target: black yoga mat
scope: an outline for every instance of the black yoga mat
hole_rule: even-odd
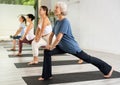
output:
[[[22,51],[33,51],[31,50],[33,49],[29,48],[24,49],[23,47]],[[9,49],[7,49],[7,51],[12,51]],[[18,51],[18,49],[15,50]]]
[[[23,47],[22,51],[31,51],[33,49],[31,47],[27,48],[29,47]],[[6,51],[11,51],[11,49],[9,48],[5,48],[8,50]],[[44,48],[39,48],[39,50],[44,50]],[[16,48],[16,51],[18,51],[18,48]]]
[[[33,55],[31,54],[23,54],[22,56],[10,55],[12,54],[8,55],[10,58],[19,57],[33,57]],[[43,56],[43,54],[39,54],[39,56]]]
[[[11,54],[7,55],[11,58],[20,57],[33,57],[33,55],[31,54],[22,54],[22,56],[18,56]],[[56,54],[55,56],[59,55],[60,57],[60,55],[63,56],[70,56],[65,53],[63,54]],[[39,57],[43,56],[45,54],[39,54]]]
[[[82,81],[80,82],[85,81],[100,80],[105,80],[105,78],[104,78],[102,73],[99,71],[94,71],[90,72],[84,72],[74,73],[60,74],[53,75],[53,79],[52,80],[38,81],[38,78],[41,76],[35,76],[23,77],[23,79],[27,84],[28,85],[45,85],[54,84],[67,83],[78,82]],[[114,71],[112,76],[110,76],[112,77],[108,79],[119,78],[120,78],[120,73],[116,71]],[[75,69],[70,69],[73,70]],[[64,72],[64,69],[63,70]]]
[[[32,49],[30,48],[26,48],[24,49],[23,47],[22,51],[32,51]],[[41,48],[40,48],[39,50],[45,50]],[[12,51],[9,49],[7,49],[7,51]],[[15,50],[18,51],[18,49]]]
[[[71,65],[78,64],[78,60],[66,60],[62,61],[52,61],[52,65],[54,66],[65,65]],[[28,62],[24,62],[26,63],[15,63],[16,68],[20,68],[33,67],[39,67],[43,65],[43,62],[39,62],[38,64],[34,65],[28,65]],[[84,61],[83,64],[86,64]]]
[[[3,47],[6,48],[12,48],[12,43],[11,45],[5,44],[3,44]],[[23,45],[23,49],[25,47],[31,47],[31,45]],[[18,48],[18,45],[15,47]]]

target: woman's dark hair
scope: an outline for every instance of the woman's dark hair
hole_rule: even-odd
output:
[[[46,14],[48,17],[48,10],[47,6],[41,6],[41,7],[45,12],[46,10]]]
[[[23,16],[20,17],[23,19],[23,23],[24,21],[26,25],[26,18]]]
[[[27,14],[28,18],[29,18],[33,21],[35,18],[36,17],[32,14]]]

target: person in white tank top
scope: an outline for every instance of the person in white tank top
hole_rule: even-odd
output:
[[[34,57],[32,61],[28,63],[28,65],[37,64],[38,64],[39,58],[38,60],[39,51],[39,47],[40,47],[47,44],[48,42],[49,37],[52,31],[52,27],[50,21],[48,17],[48,8],[45,6],[41,6],[39,11],[40,17],[40,18],[37,29],[36,28],[35,38],[32,42],[32,47],[33,57]]]
[[[35,36],[34,33],[33,29],[34,31],[34,25],[32,21],[36,18],[31,14],[27,14],[27,21],[29,24],[27,27],[25,32],[21,39],[19,41],[19,51],[17,55],[17,56],[21,56],[22,54],[22,44],[24,43],[31,44]]]

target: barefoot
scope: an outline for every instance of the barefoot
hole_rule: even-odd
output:
[[[23,56],[21,55],[23,54],[19,53],[15,56]]]
[[[45,79],[41,77],[39,78],[38,79],[38,80],[43,81]]]
[[[16,51],[16,49],[12,48],[13,49],[9,49],[12,51]]]
[[[80,64],[84,63],[82,62],[84,61],[80,59],[78,62]]]
[[[108,75],[104,75],[104,78],[110,78],[113,72],[113,67],[110,72],[109,71]]]
[[[46,79],[43,78],[42,77],[38,78],[38,80],[42,81]],[[49,80],[53,79],[53,77],[49,77]]]
[[[38,64],[38,61],[32,61],[27,64],[29,65],[33,65]]]

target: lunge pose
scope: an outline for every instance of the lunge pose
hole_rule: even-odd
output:
[[[34,25],[32,21],[36,18],[31,14],[27,14],[27,22],[30,24],[26,27],[26,31],[22,37],[19,41],[19,51],[17,55],[17,56],[21,56],[22,54],[22,49],[23,43],[31,44],[35,36],[34,33],[33,29],[34,31]]]
[[[12,51],[16,51],[16,40],[18,39],[19,40],[23,35],[25,31],[26,27],[26,20],[24,16],[20,16],[19,18],[20,24],[19,28],[13,36],[12,35],[13,41],[13,46],[11,50]]]
[[[55,24],[52,32],[49,38],[49,42],[44,51],[44,58],[43,67],[42,76],[37,80],[41,80],[50,79],[52,78],[52,73],[51,60],[51,56],[56,54],[67,53],[71,54],[79,58],[80,59],[84,60],[85,62],[90,63],[98,68],[103,74],[105,78],[107,78],[111,77],[113,70],[113,68],[108,64],[102,60],[95,57],[89,55],[82,50],[81,49],[75,40],[72,34],[70,23],[68,19],[66,18],[65,17],[67,9],[67,5],[63,2],[58,2],[55,7],[55,14],[58,18],[58,19]],[[52,39],[55,34],[56,38],[56,39],[52,45],[51,41],[52,43]]]
[[[36,31],[35,38],[32,42],[32,46],[33,56],[34,57],[32,61],[29,63],[28,62],[29,65],[34,64],[38,64],[38,59],[39,51],[39,47],[43,45],[46,45],[48,41],[48,39],[52,31],[52,27],[50,21],[48,17],[48,8],[45,6],[41,6],[39,12],[40,18],[37,30]],[[41,41],[43,40],[46,42]]]

